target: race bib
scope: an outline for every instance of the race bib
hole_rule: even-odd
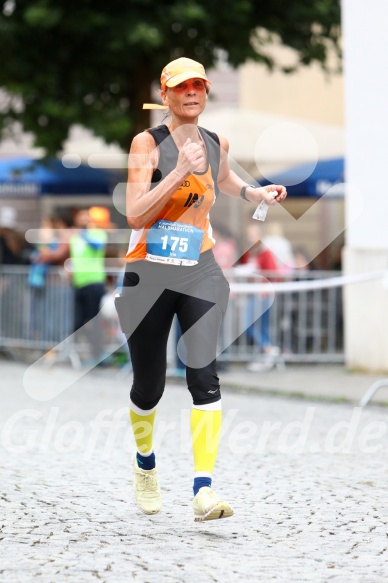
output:
[[[147,250],[146,257],[147,260],[161,263],[190,266],[198,263],[204,232],[200,229],[192,225],[183,223],[160,220],[153,224],[148,230],[146,246]]]

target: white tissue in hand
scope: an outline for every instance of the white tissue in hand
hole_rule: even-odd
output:
[[[268,206],[265,201],[262,201],[256,209],[252,217],[252,218],[257,220],[264,221],[266,217],[268,209]]]
[[[252,218],[257,220],[264,221],[266,217],[268,209],[268,207],[267,203],[263,200],[256,209],[252,217]],[[269,194],[274,198],[278,195],[277,191],[269,191],[268,195]]]

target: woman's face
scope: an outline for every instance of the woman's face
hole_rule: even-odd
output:
[[[164,104],[169,106],[171,114],[181,117],[194,119],[200,115],[206,106],[206,98],[207,98],[205,82],[201,79],[197,79],[193,78],[183,82],[176,86],[171,88],[168,88],[162,92],[162,97]]]

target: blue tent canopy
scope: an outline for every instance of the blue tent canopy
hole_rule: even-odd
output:
[[[49,194],[66,195],[111,194],[114,187],[119,180],[118,176],[108,170],[92,168],[86,165],[81,165],[76,168],[66,168],[59,159],[52,158],[38,160],[26,157],[0,160],[0,195],[13,194],[17,196],[19,191],[23,196]]]
[[[319,197],[335,185],[344,182],[344,158],[334,158],[319,161],[312,173],[308,176],[311,171],[311,164],[305,164],[296,166],[275,175],[269,180],[262,179],[258,182],[263,186],[271,184],[286,184],[288,195],[298,197]],[[339,188],[335,193],[335,196],[343,196],[343,190]]]

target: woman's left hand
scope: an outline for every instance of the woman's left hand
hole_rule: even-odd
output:
[[[263,200],[265,201],[267,205],[271,206],[283,201],[287,197],[287,192],[285,187],[281,185],[273,185],[257,188],[250,188],[248,193],[249,197],[249,200],[258,204]]]

